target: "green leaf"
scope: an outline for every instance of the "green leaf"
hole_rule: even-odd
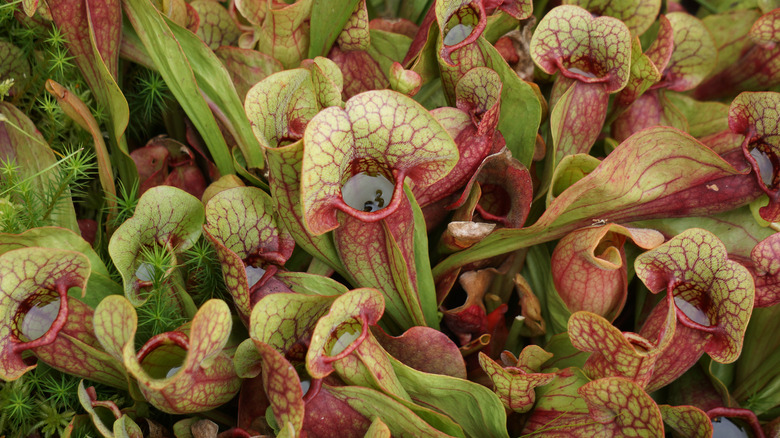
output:
[[[236,142],[238,147],[245,158],[249,168],[264,169],[264,160],[258,140],[253,134],[252,128],[229,74],[216,55],[204,45],[202,41],[189,31],[168,20],[168,25],[183,53],[187,58],[187,64],[191,67],[198,88],[206,97],[206,101],[216,117]],[[213,160],[220,166],[214,153],[211,149]],[[210,137],[198,128],[206,140]],[[220,167],[222,174],[233,173],[224,171]],[[221,145],[218,149],[221,158]],[[208,120],[204,113],[203,118]]]
[[[458,426],[452,422],[440,424],[433,426],[424,420],[414,411],[388,396],[369,388],[350,386],[328,388],[330,393],[338,399],[344,401],[357,411],[370,418],[379,418],[388,426],[393,436],[404,437],[430,437],[441,438],[454,436],[459,437],[465,436]]]
[[[430,374],[419,371],[405,365],[391,357],[393,368],[404,388],[416,403],[430,407],[447,415],[462,427],[467,436],[474,437],[508,437],[506,426],[506,414],[498,397],[491,391],[483,386],[468,380],[436,374]]]
[[[744,258],[750,258],[753,250],[759,243],[774,233],[771,229],[760,226],[753,218],[749,207],[745,206],[740,208],[709,216],[657,219],[630,223],[631,227],[655,229],[660,232],[667,238],[671,238],[691,228],[703,228],[716,236],[725,245],[729,255]]]
[[[111,143],[115,162],[122,180],[129,184],[137,178],[137,173],[129,154],[123,135],[129,121],[129,109],[125,98],[117,82],[119,49],[121,36],[122,10],[119,0],[97,1],[91,0],[82,2],[77,0],[54,0],[48,5],[53,20],[67,41],[69,50],[100,105],[110,113]]]
[[[590,225],[595,221],[605,220],[617,223],[663,217],[676,217],[712,214],[742,205],[755,190],[744,181],[750,175],[743,175],[710,149],[692,138],[672,128],[656,127],[643,130],[629,138],[604,159],[595,170],[571,186],[557,197],[536,223],[523,229],[499,229],[471,248],[452,255],[434,268],[434,276],[437,280],[458,266],[558,238],[579,227]],[[622,184],[611,183],[618,174]],[[671,173],[669,169],[680,169]]]
[[[150,57],[176,99],[193,122],[205,141],[213,160],[222,174],[234,173],[230,152],[224,138],[207,102],[201,94],[196,75],[188,57],[178,38],[184,36],[184,30],[173,24],[169,26],[164,16],[147,0],[123,0],[124,10],[127,16]],[[215,81],[228,76],[220,64],[220,68],[225,75],[221,78],[217,76]],[[181,39],[184,44],[193,42],[185,37]],[[198,46],[191,55],[198,55]],[[193,35],[199,45],[204,44]],[[228,94],[222,98],[230,98]],[[202,48],[199,55],[203,56]],[[178,29],[176,34],[172,29]],[[228,84],[232,87],[228,77]]]
[[[87,106],[80,100],[78,96],[71,92],[55,81],[49,78],[46,82],[46,90],[56,99],[63,111],[81,127],[89,132],[93,139],[96,158],[98,164],[99,178],[104,194],[106,204],[109,209],[115,207],[117,196],[112,165],[103,139],[103,135],[97,122]]]
[[[358,4],[360,0],[339,0],[335,1],[323,0],[314,0],[311,11],[311,20],[310,39],[308,51],[308,58],[314,58],[317,56],[326,56]]]
[[[57,162],[53,152],[33,123],[24,113],[9,103],[0,101],[0,157],[4,161],[13,161],[20,169],[20,179],[31,179],[31,185],[37,193],[44,193],[50,189],[50,185],[58,183],[54,178],[53,170]],[[80,231],[76,221],[75,210],[69,197],[65,197],[58,205],[54,206],[47,223],[64,227],[76,232]]]
[[[437,312],[438,307],[435,284],[431,272],[430,260],[428,250],[428,241],[427,230],[424,216],[422,211],[415,200],[412,192],[407,185],[404,186],[405,193],[410,203],[414,220],[414,241],[413,245],[414,251],[413,255],[414,259],[417,284],[416,285],[417,294],[419,298],[427,326],[438,330],[439,318]]]

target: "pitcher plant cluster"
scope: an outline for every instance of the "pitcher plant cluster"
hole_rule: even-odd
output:
[[[780,170],[780,52],[780,3],[772,0],[685,2],[651,0],[257,0],[4,0],[0,10],[0,436],[351,437],[709,437],[713,435],[780,438]]]

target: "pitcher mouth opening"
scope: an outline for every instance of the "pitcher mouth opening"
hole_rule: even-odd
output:
[[[583,57],[573,62],[569,59],[561,60],[556,60],[561,74],[565,77],[587,83],[605,83],[610,81],[611,75],[609,71],[604,71],[600,65],[588,57]]]
[[[394,169],[389,171],[374,160],[358,159],[349,164],[348,170],[344,174],[341,189],[341,196],[336,203],[336,207],[343,212],[366,222],[373,222],[386,218],[395,211],[400,203],[403,192],[403,172]]]
[[[65,325],[69,313],[68,298],[67,300],[69,286],[65,283],[56,285],[57,290],[43,289],[28,298],[19,305],[15,318],[16,328],[16,335],[20,342],[14,345],[14,351],[19,352],[29,349],[51,344]]]
[[[189,341],[186,335],[181,332],[175,331],[162,333],[152,337],[138,352],[136,356],[141,366],[148,375],[155,379],[163,379],[172,377],[175,374],[183,367],[189,347]]]

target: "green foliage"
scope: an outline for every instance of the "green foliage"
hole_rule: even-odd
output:
[[[45,438],[58,437],[63,435],[67,426],[75,414],[75,411],[59,411],[53,406],[47,403],[38,403],[38,407],[42,419],[33,426],[33,429],[37,429]]]
[[[197,305],[199,305],[211,298],[215,298],[227,300],[229,296],[222,274],[222,270],[221,265],[215,250],[209,241],[205,237],[201,237],[191,248],[184,252],[184,268],[186,272],[188,291],[193,297]]]
[[[128,127],[129,135],[140,142],[144,142],[164,128],[161,123],[165,120],[169,111],[176,107],[175,102],[169,89],[162,77],[158,72],[141,67],[137,67],[128,77],[126,93],[130,114],[130,123]]]
[[[49,175],[48,183],[43,191],[39,191],[32,183],[33,178],[38,175],[23,176],[23,170],[11,159],[0,159],[0,232],[19,233],[31,228],[49,225],[50,215],[71,198],[77,198],[84,195],[88,181],[95,171],[94,155],[83,148],[78,148],[64,155],[56,164],[55,168],[43,170]]]
[[[178,309],[173,288],[180,287],[178,280],[179,273],[173,270],[178,267],[174,262],[173,255],[163,247],[157,246],[150,247],[146,246],[141,249],[142,259],[140,270],[144,271],[143,275],[151,281],[152,285],[151,289],[148,293],[148,300],[142,305],[136,309],[138,316],[138,330],[136,341],[138,347],[144,344],[148,339],[157,334],[174,330],[188,320]]]
[[[2,409],[0,416],[0,432],[7,432],[13,436],[24,436],[24,431],[29,430],[31,425],[30,420],[36,415],[36,402],[31,393],[31,386],[22,378],[12,382],[3,383],[3,387],[0,391],[0,405]]]
[[[111,210],[111,212],[113,219],[109,226],[116,228],[133,215],[139,199],[139,188],[137,180],[128,186],[120,181],[118,185],[119,192],[115,200],[115,205]]]

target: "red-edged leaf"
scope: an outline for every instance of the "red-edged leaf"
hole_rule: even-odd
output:
[[[416,326],[411,328],[398,337],[392,337],[377,327],[372,328],[372,332],[386,352],[406,365],[423,372],[446,375],[466,379],[466,366],[458,347],[441,331],[422,326]]]
[[[109,272],[104,262],[87,241],[75,233],[67,229],[58,227],[37,227],[20,234],[0,234],[0,254],[22,247],[38,247],[55,248],[75,251],[84,255],[89,259],[91,270],[87,283],[85,296],[79,297],[81,301],[94,309],[105,296],[122,293],[122,286],[111,279]]]
[[[451,53],[475,42],[486,28],[487,20],[483,2],[473,2],[469,0],[450,0],[448,1],[438,1],[434,8],[441,35],[442,44],[439,53],[440,58],[448,65],[458,65],[451,57]]]
[[[304,142],[304,154],[301,172],[301,195],[306,225],[313,234],[321,234],[337,227],[336,211],[340,210],[360,220],[374,222],[387,217],[395,211],[402,201],[404,180],[407,176],[417,185],[425,187],[444,177],[454,166],[458,158],[456,145],[434,118],[421,106],[406,96],[386,89],[363,93],[348,100],[345,109],[330,107],[318,113],[306,127]],[[348,179],[362,172],[381,174],[395,186],[391,197],[383,194],[387,207],[374,212],[361,211],[349,206],[342,196],[342,187]],[[365,199],[348,201],[361,207]]]
[[[213,51],[221,46],[229,46],[234,44],[238,40],[240,33],[238,26],[234,23],[227,10],[219,3],[207,0],[195,0],[189,4],[199,16],[200,22],[196,33]]]
[[[466,186],[461,197],[447,208],[460,207],[467,208],[471,213],[460,220],[465,219],[478,221],[473,223],[481,226],[489,224],[481,221],[494,222],[498,225],[510,228],[522,228],[531,209],[531,203],[533,196],[533,184],[531,180],[531,175],[523,164],[513,158],[509,150],[505,149],[503,151],[486,157]],[[475,187],[479,187],[478,193],[474,193],[478,199],[474,206],[470,207],[468,201],[470,193],[476,192]]]
[[[67,321],[51,344],[39,346],[31,349],[38,358],[53,368],[78,377],[87,379],[124,390],[128,389],[128,377],[122,364],[103,350],[94,333],[93,320],[93,309],[74,297],[68,297],[67,304],[68,312]],[[41,322],[46,323],[45,315]]]
[[[14,82],[8,93],[11,97],[18,96],[21,91],[25,89],[25,85],[30,77],[30,65],[22,50],[9,42],[2,41],[0,44],[0,70],[0,77],[8,79],[13,79]]]
[[[262,371],[263,387],[270,402],[277,424],[291,428],[292,436],[298,436],[298,431],[302,431],[304,420],[304,410],[303,393],[298,375],[294,368],[283,355],[269,345],[259,341],[253,342],[262,357]]]
[[[671,310],[666,313],[665,324],[658,338],[649,340],[630,332],[622,333],[605,319],[597,315],[587,312],[576,312],[570,317],[568,326],[570,338],[573,346],[579,350],[593,353],[586,361],[583,369],[590,377],[595,379],[607,377],[624,377],[644,388],[653,376],[656,362],[659,356],[669,345],[675,333],[675,312]]]
[[[780,125],[778,121],[778,105],[780,105],[780,93],[770,92],[761,92],[753,93],[742,93],[732,102],[729,112],[729,126],[731,131],[745,136],[742,146],[744,155],[753,168],[756,180],[759,185],[769,198],[769,205],[762,207],[759,211],[763,219],[770,222],[780,219]]]
[[[616,102],[622,107],[626,107],[630,105],[650,87],[662,77],[659,68],[647,54],[642,53],[641,42],[637,36],[632,40],[631,63],[631,67],[629,79],[626,85],[617,95]],[[659,30],[659,36],[663,36],[665,28],[671,30],[668,21],[662,16],[661,22],[662,24]],[[660,38],[654,41],[653,46],[659,42]],[[671,47],[668,51],[669,55],[671,54]],[[671,46],[672,42],[670,38],[669,45]]]
[[[162,411],[175,414],[182,414],[206,411],[221,405],[233,398],[240,388],[241,381],[236,374],[232,360],[222,351],[228,340],[232,324],[230,312],[226,304],[219,300],[209,300],[199,310],[192,321],[187,334],[178,331],[163,333],[151,338],[136,355],[134,342],[137,322],[136,309],[122,296],[112,296],[104,299],[95,311],[94,322],[96,328],[95,332],[101,344],[112,356],[120,355],[128,372],[136,378],[143,396],[153,405]]]
[[[171,254],[175,266],[176,255],[190,248],[200,236],[204,215],[203,205],[198,199],[180,189],[167,186],[159,186],[149,190],[139,199],[134,216],[123,223],[110,238],[108,250],[114,263],[122,276],[126,297],[138,306],[146,301],[151,282],[148,263],[144,261],[142,249],[147,248],[159,247]],[[179,305],[184,312],[192,311],[193,304],[189,295],[179,294]]]
[[[76,63],[84,74],[85,78],[100,100],[108,96],[101,96],[101,75],[97,69],[95,56],[99,55],[112,76],[116,78],[118,65],[118,53],[121,29],[122,14],[119,0],[97,1],[59,0],[53,0],[48,2],[54,21],[68,42],[69,50],[74,57]],[[98,51],[93,52],[93,43]]]
[[[625,24],[619,20],[611,17],[603,17],[593,18],[589,12],[577,6],[566,5],[557,7],[545,15],[538,25],[531,41],[530,51],[534,61],[545,73],[552,74],[560,70],[562,75],[586,83],[603,83],[605,92],[610,93],[618,91],[625,86],[629,78],[631,54],[631,35]]]
[[[581,386],[577,391],[589,408],[587,413],[563,413],[540,425],[539,419],[532,419],[532,424],[526,424],[524,434],[532,431],[550,437],[595,436],[609,437],[638,436],[659,437],[663,436],[664,429],[660,410],[651,397],[631,381],[617,377],[596,380]]]
[[[562,238],[553,252],[551,261],[553,277],[556,289],[570,311],[574,312],[584,310],[594,313],[613,322],[624,306],[627,295],[626,258],[623,246],[627,237],[631,238],[637,245],[645,249],[650,249],[663,243],[663,235],[656,231],[645,229],[631,229],[612,224],[599,227],[584,228],[573,232]]]
[[[655,369],[652,377],[646,386],[646,390],[651,392],[667,385],[677,379],[694,365],[704,353],[711,335],[705,332],[691,328],[681,323],[678,318],[674,331],[674,335],[669,346],[657,357]],[[649,315],[639,331],[639,335],[646,339],[656,339],[663,333],[668,333],[670,325],[666,317],[672,308],[677,313],[677,305],[669,305],[669,296],[659,302]]]
[[[564,77],[559,77],[556,83],[569,84],[568,89],[555,104],[550,115],[550,122],[556,161],[560,161],[565,156],[588,152],[600,133],[606,117],[609,95],[604,85],[599,83],[589,83]]]
[[[315,327],[306,357],[306,365],[310,375],[315,378],[323,378],[333,372],[333,362],[348,355],[358,347],[369,334],[369,326],[377,323],[384,310],[384,301],[381,294],[374,289],[364,288],[351,291],[337,298],[331,306],[328,314],[319,319]]]
[[[309,391],[318,391],[314,396],[308,397],[305,406],[304,430],[308,433],[315,436],[342,436],[346,438],[361,438],[365,436],[371,424],[370,418],[362,414],[352,407],[346,399],[338,397],[331,392],[332,387],[323,383],[319,388],[313,387]]]
[[[606,436],[622,436],[626,435],[647,436],[661,436],[663,432],[663,425],[660,412],[652,398],[637,385],[630,381],[620,378],[606,378],[593,381],[582,386],[578,391],[588,404],[591,418],[601,425]],[[614,415],[619,411],[620,415]]]
[[[334,45],[328,56],[340,69],[345,79],[344,83],[343,98],[348,99],[360,93],[371,90],[376,90],[389,88],[390,83],[380,66],[368,52],[364,51],[345,51]]]
[[[733,44],[740,55],[738,59],[730,59],[726,68],[703,83],[695,90],[694,95],[697,99],[703,100],[732,95],[745,90],[763,90],[776,86],[780,81],[780,47],[777,43],[780,39],[780,35],[777,24],[780,19],[780,10],[774,9],[757,19],[748,33],[749,43],[743,39],[739,39]],[[741,37],[740,33],[731,29],[725,31],[736,37]]]
[[[362,0],[357,2],[353,11],[352,15],[348,18],[336,40],[336,42],[342,50],[348,51],[361,50],[366,50],[370,44],[369,29],[369,22],[368,13],[365,0]]]
[[[488,319],[484,302],[484,297],[488,290],[494,274],[487,270],[465,272],[459,276],[459,282],[466,294],[466,300],[459,306],[443,310],[443,316],[442,321],[456,337],[461,346],[465,345],[483,335],[487,332]]]
[[[90,269],[89,261],[85,256],[74,251],[38,248],[17,248],[0,255],[0,298],[2,302],[2,326],[0,326],[0,338],[2,342],[0,353],[0,371],[4,380],[15,380],[36,365],[28,365],[22,358],[22,351],[51,344],[66,324],[69,311],[68,306],[68,290],[73,287],[84,288]]]
[[[677,332],[671,346],[664,352],[663,356],[683,355],[690,358],[694,351],[705,351],[715,360],[722,363],[731,363],[739,357],[742,341],[753,306],[754,298],[754,286],[749,272],[741,265],[728,259],[725,247],[713,234],[701,229],[690,229],[662,245],[637,257],[635,264],[637,276],[655,293],[666,289],[668,298],[659,304],[640,333],[648,338],[661,330],[658,323],[668,304],[675,306],[678,320]],[[685,361],[680,360],[668,364],[678,370],[654,376],[654,387],[662,386],[658,379],[671,381],[688,368],[684,366]],[[695,359],[687,365],[693,365]]]
[[[301,61],[307,57],[309,41],[309,22],[313,0],[299,0],[292,4],[287,4],[283,2],[274,2],[252,5],[253,2],[241,1],[238,10],[249,8],[245,17],[251,22],[259,26],[254,37],[257,42],[257,50],[271,56],[281,62],[286,69],[298,66]]]
[[[522,229],[500,229],[467,250],[454,254],[435,267],[434,276],[437,282],[454,269],[465,264],[558,238],[578,228],[592,224],[594,220],[605,220],[618,223],[653,217],[676,217],[711,214],[732,209],[757,196],[758,187],[753,184],[754,178],[735,169],[710,149],[691,137],[671,128],[657,127],[643,130],[629,138],[605,158],[597,168],[559,195],[535,224]],[[673,173],[668,169],[679,169]]]
[[[591,0],[566,0],[563,4],[577,5],[597,15],[603,15],[617,18],[624,22],[634,36],[642,35],[655,21],[661,6],[661,0],[633,0],[629,1]]]
[[[520,413],[528,412],[532,407],[535,401],[535,395],[534,388],[549,383],[556,375],[552,373],[528,373],[516,367],[502,367],[483,353],[479,353],[479,361],[482,368],[494,384],[494,390],[506,407]]]
[[[278,61],[267,55],[257,51],[253,50],[227,46],[216,48],[215,53],[222,62],[230,75],[236,88],[239,99],[243,102],[249,90],[256,84],[271,74],[281,71],[283,67]]]
[[[261,190],[253,187],[240,187],[220,192],[210,200],[205,210],[206,223],[203,228],[206,235],[214,244],[221,263],[226,285],[234,300],[239,314],[244,320],[248,322],[252,307],[261,297],[255,295],[257,287],[263,285],[274,272],[285,263],[292,253],[295,240],[284,230],[280,229],[274,214],[272,198]]]
[[[705,438],[712,437],[713,429],[712,423],[706,413],[699,409],[693,406],[680,406],[658,405],[663,417],[663,421],[681,436],[693,438]]]
[[[475,67],[465,74],[458,82],[456,88],[456,105],[469,116],[472,122],[459,130],[454,127],[459,125],[450,125],[447,120],[442,120],[442,125],[452,130],[451,135],[458,146],[459,160],[453,170],[443,179],[425,189],[416,189],[415,194],[422,207],[443,198],[462,186],[474,175],[479,165],[493,150],[500,141],[501,134],[496,135],[496,128],[499,120],[500,100],[502,85],[499,75],[492,70],[485,67]],[[434,114],[438,117],[446,114],[452,117],[448,112],[438,111]]]
[[[505,138],[507,146],[518,160],[527,166],[531,163],[538,127],[541,120],[542,110],[540,95],[531,84],[520,79],[516,72],[508,65],[497,49],[481,36],[473,43],[452,52],[452,58],[459,63],[453,67],[441,58],[438,62],[445,96],[450,104],[457,104],[456,88],[460,80],[472,69],[486,67],[495,71],[501,79],[501,105],[498,129]],[[526,115],[521,123],[512,115],[522,113]],[[441,47],[443,43],[440,37],[437,44]],[[489,123],[483,128],[492,128]],[[452,137],[458,136],[456,131]],[[465,87],[465,92],[470,87]],[[473,101],[473,97],[467,100]]]
[[[295,69],[277,73],[258,83],[248,92],[245,107],[256,136],[264,142],[269,163],[270,192],[276,203],[276,209],[282,222],[298,244],[311,254],[321,259],[348,278],[329,236],[312,236],[305,227],[300,196],[300,177],[304,151],[301,139],[308,123],[323,107],[341,104],[342,76],[337,66],[325,58],[317,58],[305,69]]]
[[[683,12],[673,12],[665,16],[671,25],[674,37],[674,48],[669,62],[663,72],[662,85],[669,89],[676,91],[685,91],[694,88],[708,75],[715,65],[717,53],[712,37],[707,29],[698,18]]]
[[[666,99],[666,93],[662,90],[651,90],[641,96],[624,112],[612,123],[612,136],[618,141],[622,142],[633,134],[643,129],[654,126],[670,126],[685,132],[688,132],[688,124],[683,114]]]
[[[343,213],[339,213],[339,220],[342,225],[333,232],[333,239],[344,267],[361,287],[371,287],[381,290],[385,298],[388,317],[403,328],[426,324],[423,305],[417,291],[417,277],[414,252],[414,225],[413,212],[409,201],[404,194],[393,215],[379,222],[366,222]]]
[[[121,139],[128,122],[129,113],[127,103],[117,83],[119,46],[121,38],[122,16],[120,0],[95,1],[65,0],[52,0],[48,5],[54,22],[65,38],[69,50],[100,105],[107,110],[111,117],[110,128],[115,163],[121,176],[128,181],[134,179],[135,172],[128,156],[127,147]]]
[[[287,294],[283,293],[269,295],[259,301],[252,311],[249,330],[250,336],[253,340],[265,343],[282,352],[287,352],[291,349],[305,336],[311,332],[320,318],[327,313],[331,305],[337,297],[297,294]]]
[[[755,283],[756,292],[755,299],[755,307],[770,307],[780,302],[780,234],[774,234],[760,242],[755,246],[750,255],[753,265],[751,270]]]

